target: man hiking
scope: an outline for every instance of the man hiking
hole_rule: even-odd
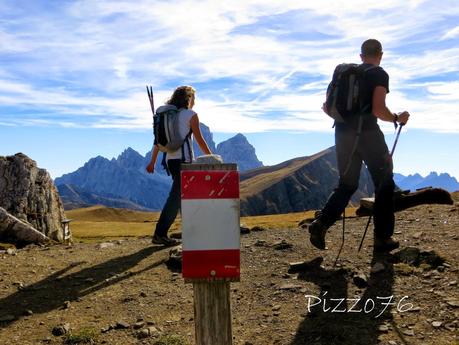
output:
[[[392,239],[395,222],[393,200],[394,188],[392,160],[383,136],[376,119],[402,125],[406,124],[410,116],[407,110],[395,115],[388,109],[385,101],[386,95],[389,91],[389,75],[379,66],[383,55],[381,43],[373,38],[362,43],[360,56],[363,63],[357,67],[363,71],[361,78],[359,93],[361,107],[359,112],[350,116],[343,122],[335,121],[335,140],[339,179],[338,187],[334,190],[318,217],[309,226],[310,242],[319,249],[325,249],[325,236],[328,228],[333,225],[343,212],[351,197],[358,187],[362,161],[366,164],[373,180],[375,191],[375,200],[373,212],[374,220],[374,250],[382,252],[389,251],[398,248],[399,243]],[[324,103],[323,110],[328,114],[327,103]]]

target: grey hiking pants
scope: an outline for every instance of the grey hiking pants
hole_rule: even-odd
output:
[[[330,226],[340,217],[354,192],[357,190],[363,160],[371,175],[375,190],[375,201],[373,213],[374,219],[374,228],[375,238],[386,239],[393,235],[395,222],[393,198],[394,194],[393,165],[383,134],[379,128],[366,131],[362,131],[354,152],[352,152],[358,131],[345,125],[337,124],[335,131],[335,139],[338,168],[340,176],[338,186],[330,196],[322,211],[320,218],[325,225]]]

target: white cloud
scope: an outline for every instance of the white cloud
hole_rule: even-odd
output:
[[[55,115],[63,126],[84,126],[134,128],[151,127],[151,115],[144,89],[145,83],[152,84],[157,93],[157,104],[167,99],[174,85],[194,83],[199,84],[197,109],[203,121],[219,132],[256,132],[277,130],[324,131],[331,127],[320,110],[324,91],[335,65],[345,61],[358,61],[359,44],[367,37],[379,37],[385,48],[383,65],[391,77],[391,92],[388,96],[388,105],[395,110],[412,111],[411,128],[424,128],[435,131],[459,132],[459,123],[454,102],[458,100],[457,84],[442,82],[441,75],[459,73],[459,50],[456,43],[458,27],[453,27],[446,19],[459,14],[459,4],[454,1],[387,1],[367,0],[323,2],[269,1],[265,0],[220,2],[210,1],[127,1],[89,0],[58,4],[56,13],[48,11],[25,13],[15,18],[0,18],[0,57],[7,62],[0,74],[1,105],[40,112],[50,111],[47,117]],[[417,82],[418,78],[429,78],[430,82]],[[71,118],[78,113],[78,121]],[[444,39],[442,47],[436,44]],[[304,75],[304,81],[295,79]],[[3,123],[12,123],[2,117]]]

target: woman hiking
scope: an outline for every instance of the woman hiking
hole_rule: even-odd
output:
[[[195,89],[190,86],[181,86],[176,88],[171,97],[167,102],[165,106],[173,105],[179,110],[179,119],[178,124],[180,133],[186,138],[181,148],[173,152],[168,152],[166,156],[166,162],[167,168],[173,180],[172,186],[166,202],[162,210],[152,238],[152,243],[170,246],[177,245],[179,241],[169,238],[167,234],[176,217],[181,204],[180,167],[181,163],[191,163],[194,159],[192,140],[192,133],[203,154],[212,154],[201,132],[198,114],[192,110],[195,103]],[[153,149],[151,161],[146,168],[148,173],[154,173],[155,165],[159,151],[159,147],[155,144]]]

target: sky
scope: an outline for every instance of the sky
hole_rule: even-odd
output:
[[[201,121],[211,128],[216,144],[242,132],[254,147],[259,158],[266,165],[273,165],[291,158],[313,154],[334,144],[332,121],[320,109],[335,65],[344,62],[359,62],[360,45],[367,38],[376,38],[382,42],[384,53],[381,65],[390,75],[390,92],[385,100],[392,112],[409,111],[411,116],[401,135],[394,156],[394,171],[402,174],[447,172],[459,179],[459,1],[388,0],[282,1],[260,0],[205,1],[156,0],[119,1],[99,0],[89,1],[0,0],[0,156],[24,152],[55,177],[75,170],[94,156],[116,157],[129,146],[143,155],[152,148],[152,116],[144,85],[152,85],[157,106],[165,102],[178,85],[192,85],[197,89],[195,109]],[[395,139],[393,125],[381,124],[389,149]]]

